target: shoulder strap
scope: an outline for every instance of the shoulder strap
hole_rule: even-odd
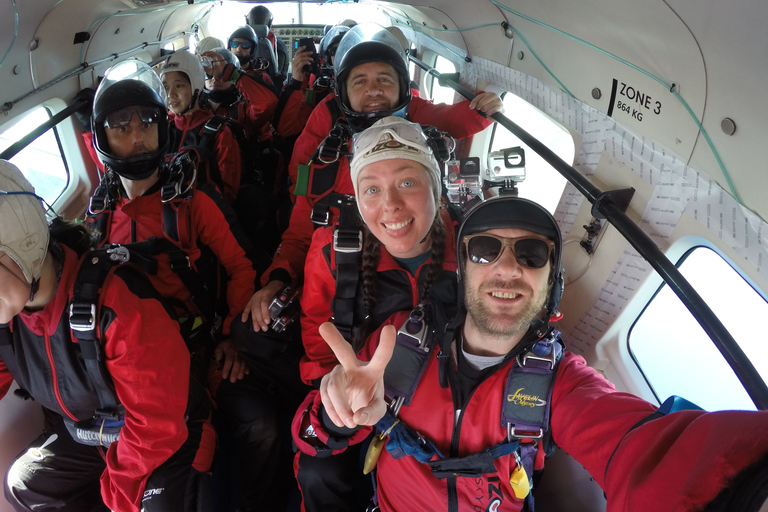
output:
[[[340,208],[339,220],[334,229],[332,248],[337,269],[335,294],[332,300],[331,307],[335,326],[348,341],[352,340],[352,335],[355,325],[355,309],[357,290],[361,270],[363,243],[362,221],[356,206],[354,197],[333,193],[328,195],[340,196],[336,205]],[[326,221],[328,216],[326,211]]]
[[[111,377],[107,371],[99,323],[101,305],[99,295],[108,277],[117,265],[127,262],[130,258],[130,251],[121,245],[107,248],[97,249],[88,253],[81,261],[70,301],[69,322],[74,335],[78,340],[87,373],[97,393],[100,405],[96,413],[96,417],[118,420],[125,411],[117,398]]]

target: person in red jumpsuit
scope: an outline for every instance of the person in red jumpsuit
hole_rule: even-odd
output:
[[[606,493],[608,512],[649,510],[757,512],[768,496],[768,437],[754,434],[768,429],[768,412],[679,410],[659,408],[634,395],[621,392],[577,355],[563,349],[561,336],[550,324],[555,318],[563,284],[561,233],[554,218],[539,204],[512,196],[500,196],[476,205],[465,217],[458,234],[460,313],[444,328],[439,328],[409,403],[387,402],[385,395],[401,396],[385,390],[398,380],[389,370],[396,343],[396,328],[410,323],[409,312],[397,313],[369,341],[358,357],[329,323],[320,329],[340,362],[306,401],[303,412],[311,431],[295,421],[294,439],[305,454],[318,454],[324,449],[344,450],[345,442],[355,444],[376,425],[383,441],[380,458],[370,455],[376,471],[377,504],[382,512],[420,510],[522,510],[531,493],[531,471],[543,468],[545,442],[532,440],[546,430],[552,441],[584,466]],[[548,416],[534,432],[528,410],[548,407]],[[541,392],[536,392],[532,373],[552,375]],[[439,318],[440,305],[430,310]]]
[[[481,93],[472,102],[466,101],[451,105],[435,105],[421,98],[412,98],[409,86],[408,66],[403,46],[390,32],[375,24],[360,24],[348,31],[341,40],[335,56],[336,94],[327,96],[314,110],[304,130],[297,140],[289,168],[292,190],[298,185],[303,195],[295,194],[295,202],[288,227],[274,256],[273,263],[261,278],[263,288],[252,297],[244,317],[250,312],[254,329],[267,330],[269,323],[268,306],[276,292],[284,285],[290,283],[296,285],[303,282],[303,268],[315,226],[311,218],[317,203],[331,194],[354,195],[346,154],[340,153],[336,160],[328,164],[321,163],[314,155],[338,119],[344,119],[352,132],[364,129],[383,117],[394,115],[419,123],[432,126],[459,139],[469,137],[492,124],[487,116],[504,110],[500,99],[495,93]],[[336,218],[336,210],[332,207],[327,213],[327,224],[332,224]],[[305,170],[305,176],[299,180],[299,165]],[[319,216],[325,221],[326,212],[321,212]]]
[[[207,505],[197,502],[197,482],[210,467],[213,452],[205,449],[204,419],[211,412],[206,393],[189,380],[189,354],[172,312],[142,273],[129,265],[119,266],[105,279],[98,294],[100,334],[104,368],[121,411],[110,421],[97,422],[101,388],[89,377],[80,343],[70,328],[70,306],[73,302],[79,269],[92,261],[90,238],[84,226],[55,218],[49,227],[41,200],[16,166],[2,159],[0,163],[0,398],[6,395],[14,379],[20,388],[13,394],[30,398],[43,407],[44,432],[10,464],[4,479],[5,497],[17,511],[49,510],[66,511],[168,511],[191,512]]]
[[[362,347],[368,335],[394,312],[415,307],[421,301],[455,294],[455,231],[457,224],[441,202],[441,168],[420,125],[390,115],[354,137],[354,157],[350,163],[357,207],[363,222],[362,254],[358,260],[346,261],[344,249],[336,250],[337,231],[344,233],[345,225],[320,228],[315,231],[307,260],[306,273],[312,276],[305,284],[301,299],[301,316],[302,339],[306,354],[300,362],[301,377],[308,384],[315,384],[338,364],[335,356],[318,331],[319,326],[333,318],[336,326],[347,333],[346,338],[356,352]],[[358,510],[354,503],[361,486],[355,477],[360,474],[356,446],[347,453],[327,458],[315,458],[301,453],[296,463],[297,477],[302,493],[304,511]]]
[[[219,127],[211,138],[210,147],[202,140],[208,123],[213,117],[213,113],[206,108],[204,92],[205,72],[200,58],[186,51],[179,51],[173,53],[163,64],[160,70],[160,75],[167,95],[170,121],[170,144],[167,152],[176,153],[183,148],[195,147],[199,150],[202,162],[197,163],[201,181],[211,181],[220,188],[223,195],[231,205],[235,202],[241,181],[242,163],[240,148],[229,127],[225,124]]]

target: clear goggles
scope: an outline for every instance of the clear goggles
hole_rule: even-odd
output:
[[[115,129],[129,125],[132,119],[135,113],[141,122],[154,124],[159,122],[160,116],[166,114],[159,109],[160,108],[144,106],[143,107],[118,109],[108,114],[104,124],[106,128]]]
[[[549,262],[551,252],[554,247],[554,241],[529,236],[513,238],[502,237],[489,234],[475,234],[464,237],[464,242],[469,260],[474,263],[483,265],[493,263],[499,259],[505,247],[510,247],[518,264],[524,267],[535,269],[543,268]]]
[[[353,153],[356,155],[362,155],[367,153],[380,145],[384,145],[381,149],[388,148],[392,149],[403,146],[408,146],[432,156],[432,150],[431,150],[426,137],[418,124],[403,122],[392,123],[373,126],[363,131],[353,135]],[[390,137],[386,137],[387,133]]]

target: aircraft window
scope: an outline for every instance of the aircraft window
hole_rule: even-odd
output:
[[[660,402],[672,395],[681,396],[710,411],[730,409],[755,410],[755,406],[728,364],[701,327],[670,288],[664,284],[631,328],[628,341],[630,352]],[[768,302],[730,265],[717,253],[707,247],[698,247],[689,252],[678,266],[680,271],[723,323],[750,360],[765,382],[768,378],[768,360],[765,339],[759,332],[759,319],[768,318]]]
[[[455,91],[448,87],[440,86],[432,75],[430,74],[428,86],[433,103],[439,103],[454,104],[454,99]],[[455,65],[447,59],[438,55],[435,62],[434,67],[440,73],[455,73],[456,69]]]
[[[34,187],[37,194],[44,198],[49,204],[53,204],[66,187],[68,183],[68,172],[63,158],[56,127],[45,132],[13,157],[9,160],[20,168],[22,172]],[[39,107],[28,113],[12,126],[0,135],[0,151],[4,150],[52,117],[47,108]]]
[[[494,123],[491,153],[518,146],[523,148],[525,160],[525,179],[518,183],[519,196],[538,202],[550,211],[554,212],[567,182],[565,178],[540,156],[509,131],[498,123]],[[506,92],[503,96],[505,115],[527,132],[544,144],[569,164],[574,161],[575,149],[573,138],[565,128],[532,105],[514,94]]]

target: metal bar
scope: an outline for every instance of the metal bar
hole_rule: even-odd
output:
[[[558,171],[587,198],[596,210],[609,221],[656,271],[684,304],[704,330],[729,364],[759,410],[768,410],[768,387],[749,359],[721,322],[691,285],[648,235],[596,187],[577,171],[547,147],[501,113],[496,113],[490,117],[509,130],[538,154]],[[440,80],[440,73],[415,57],[408,56],[414,63],[437,78],[440,84],[450,87],[467,99],[472,100],[476,95],[452,80]]]
[[[12,158],[37,138],[51,128],[70,116],[88,102],[84,99],[76,102],[62,110],[40,125],[28,134],[4,150],[0,155],[0,159],[7,160]]]

